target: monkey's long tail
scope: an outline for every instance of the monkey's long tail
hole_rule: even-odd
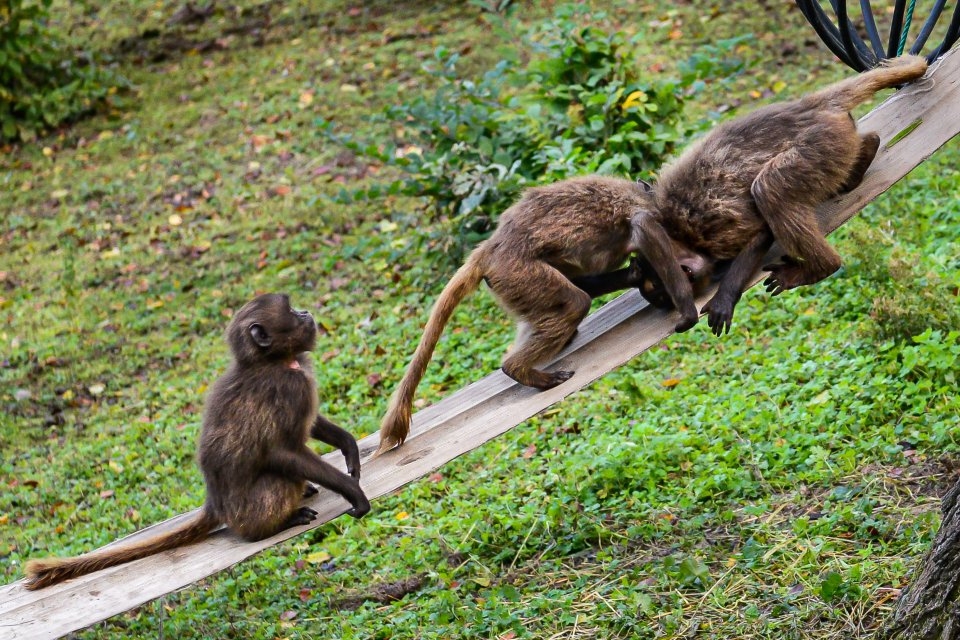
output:
[[[884,61],[881,66],[834,84],[811,95],[812,100],[821,100],[835,109],[847,111],[868,100],[877,92],[883,89],[893,87],[922,77],[928,67],[924,57],[912,55],[905,55]]]
[[[138,543],[110,548],[74,557],[64,558],[50,558],[31,560],[26,563],[25,572],[29,580],[25,585],[27,589],[34,590],[46,587],[73,578],[200,541],[207,537],[211,531],[220,524],[203,509],[199,514],[172,531],[152,537]]]
[[[468,295],[478,288],[483,276],[481,261],[485,247],[481,246],[473,251],[465,263],[457,272],[444,288],[431,311],[422,336],[409,365],[400,383],[391,398],[388,409],[381,423],[380,434],[380,444],[373,456],[374,458],[391,449],[402,444],[408,435],[412,418],[412,405],[416,389],[423,376],[444,328],[457,305]]]

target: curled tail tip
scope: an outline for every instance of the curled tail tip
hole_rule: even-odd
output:
[[[24,566],[24,570],[26,578],[25,588],[29,590],[36,590],[48,586],[57,582],[51,572],[57,565],[48,561],[40,559],[28,560]]]
[[[384,453],[403,444],[409,432],[411,419],[409,411],[401,409],[391,412],[385,417],[381,427],[380,436],[380,444],[371,459],[375,459]]]
[[[54,583],[42,575],[37,575],[28,578],[24,585],[25,589],[32,591],[42,589]]]
[[[370,459],[374,460],[393,448],[393,444],[392,440],[389,439],[385,440],[381,440],[379,445],[375,452],[372,455]]]
[[[392,436],[388,436],[381,440],[377,449],[371,457],[371,460],[379,457],[383,454],[403,444],[403,438],[396,438]]]
[[[907,70],[918,77],[922,75],[928,68],[928,63],[925,57],[919,55],[909,54],[905,54],[900,56],[886,59],[881,61],[880,68],[899,68]]]
[[[920,64],[927,64],[926,58],[924,56],[913,54],[904,54],[892,58],[888,58],[883,61],[884,65],[904,66]]]

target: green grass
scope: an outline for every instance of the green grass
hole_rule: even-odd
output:
[[[389,498],[360,522],[342,518],[184,590],[99,624],[77,637],[422,638],[831,638],[868,636],[882,620],[937,528],[939,494],[958,469],[957,320],[960,148],[952,142],[833,236],[846,267],[818,286],[771,298],[759,291],[744,296],[731,335],[716,340],[704,326],[669,340],[556,407]],[[101,14],[66,5],[56,14],[77,42],[101,49],[139,89],[130,109],[84,121],[28,146],[1,150],[2,224],[0,231],[0,484],[0,565],[7,583],[21,577],[25,558],[79,553],[201,504],[204,488],[193,459],[204,390],[228,361],[221,334],[231,311],[259,291],[283,290],[315,314],[325,329],[316,350],[322,411],[360,436],[374,431],[429,306],[454,267],[431,247],[443,231],[422,221],[418,202],[398,198],[345,207],[327,199],[346,181],[369,180],[373,170],[330,147],[313,127],[318,115],[371,135],[390,135],[390,128],[366,118],[420,90],[417,66],[438,44],[463,49],[468,64],[484,70],[507,43],[466,3],[287,3],[266,5],[274,20],[256,32],[254,4],[175,33],[182,40],[222,40],[213,51],[172,51],[156,63],[159,40],[123,54],[120,40],[163,25],[179,4],[129,2]],[[610,24],[641,34],[639,63],[655,74],[716,39],[754,33],[742,51],[748,72],[697,94],[688,108],[691,119],[732,112],[810,89],[849,73],[818,44],[792,3],[725,3],[721,13],[680,3],[607,3]],[[458,311],[418,394],[431,403],[495,368],[510,338],[510,324],[484,291]],[[413,578],[420,586],[395,603],[376,597]],[[517,16],[533,23],[555,5],[518,6]]]

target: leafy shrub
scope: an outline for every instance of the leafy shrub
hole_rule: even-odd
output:
[[[904,347],[901,353],[902,363],[901,376],[906,376],[913,380],[929,380],[931,385],[938,390],[955,389],[958,376],[957,372],[960,367],[960,331],[954,330],[947,332],[928,330],[912,338],[913,344]]]
[[[851,270],[865,280],[868,287],[874,291],[870,315],[874,321],[869,326],[869,330],[878,341],[892,340],[907,341],[929,330],[947,332],[960,326],[960,308],[956,288],[939,275],[937,266],[922,258],[918,261],[915,253],[907,250],[882,230],[871,227],[851,232],[856,242],[850,243],[850,256]]]
[[[472,243],[484,235],[523,185],[549,182],[576,174],[597,173],[641,176],[656,169],[689,132],[682,122],[683,98],[711,75],[734,72],[741,66],[729,54],[743,38],[714,44],[710,56],[700,55],[681,67],[681,78],[642,77],[633,55],[633,41],[624,31],[607,32],[598,26],[604,14],[587,14],[581,7],[559,6],[555,18],[524,35],[536,55],[523,67],[516,58],[502,61],[476,81],[458,76],[459,53],[437,48],[432,65],[423,68],[437,88],[435,92],[387,109],[384,117],[403,130],[403,139],[381,146],[336,133],[331,122],[322,120],[318,123],[327,136],[356,153],[400,170],[402,177],[392,182],[340,193],[343,201],[392,194],[428,197],[434,218],[449,217],[460,229],[461,240]]]
[[[120,78],[93,65],[90,60],[75,60],[46,24],[52,0],[41,0],[37,3],[28,3],[23,0],[0,0],[0,140],[30,140],[38,133],[84,114],[109,98],[124,81]]]

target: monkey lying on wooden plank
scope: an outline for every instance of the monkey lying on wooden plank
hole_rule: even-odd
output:
[[[710,277],[707,261],[674,242],[653,217],[654,201],[647,189],[630,180],[589,175],[526,190],[520,200],[503,213],[493,234],[476,248],[441,293],[432,310],[420,342],[382,422],[377,455],[403,442],[409,432],[412,399],[443,329],[458,304],[484,280],[502,307],[519,319],[514,346],[503,360],[502,371],[521,384],[547,390],[571,378],[573,371],[544,372],[535,367],[557,354],[571,339],[590,308],[591,296],[571,283],[571,278],[608,272],[622,265],[633,252],[643,256],[657,273],[680,316],[675,329],[684,332],[697,322],[699,315],[694,302],[694,289],[703,289],[698,280]]]
[[[503,361],[503,372],[521,384],[546,390],[570,378],[572,371],[543,372],[534,367],[558,353],[573,335],[589,308],[591,296],[610,290],[597,275],[613,271],[633,252],[646,263],[641,291],[662,306],[668,301],[681,314],[675,330],[688,330],[699,318],[692,298],[709,286],[714,265],[731,260],[715,295],[705,307],[710,327],[717,336],[730,329],[734,306],[774,240],[786,251],[782,264],[765,266],[771,273],[764,284],[773,295],[801,285],[815,283],[836,271],[842,262],[819,229],[814,209],[817,204],[858,184],[878,150],[877,134],[859,135],[850,110],[880,91],[921,77],[928,66],[921,56],[902,56],[884,66],[840,82],[798,100],[768,106],[720,125],[664,169],[655,188],[612,178],[591,177],[572,179],[530,190],[502,215],[495,233],[475,250],[442,292],[429,317],[423,336],[382,420],[377,455],[403,442],[409,432],[414,394],[441,333],[456,306],[485,279],[502,306],[520,319],[514,348]]]
[[[656,206],[651,216],[661,224],[674,242],[712,264],[725,260],[731,261],[712,300],[705,306],[709,325],[716,335],[729,331],[736,302],[775,240],[785,253],[781,263],[762,267],[771,274],[763,283],[774,296],[797,286],[816,283],[838,270],[842,259],[826,241],[815,216],[815,206],[860,184],[880,145],[877,133],[859,134],[849,110],[881,91],[922,77],[928,65],[923,57],[904,56],[886,61],[883,66],[839,82],[797,100],[770,105],[720,125],[662,170],[658,182],[650,189]],[[655,306],[670,307],[670,283],[659,282],[656,270],[641,260],[625,270],[573,282],[594,296],[634,284]]]
[[[356,518],[365,515],[371,507],[358,482],[360,470],[359,451],[353,436],[317,413],[317,389],[308,352],[314,348],[317,327],[309,312],[293,310],[286,295],[263,294],[242,307],[227,328],[227,340],[235,361],[214,384],[206,400],[197,461],[204,475],[207,492],[205,504],[197,515],[174,530],[139,542],[68,558],[51,558],[28,561],[25,568],[29,581],[25,587],[35,589],[202,540],[222,524],[249,542],[262,539],[290,527],[312,522],[317,512],[300,504],[304,496],[317,492],[312,481],[343,496],[353,507],[347,512]],[[349,476],[324,461],[307,445],[308,435],[335,446],[344,454]]]

